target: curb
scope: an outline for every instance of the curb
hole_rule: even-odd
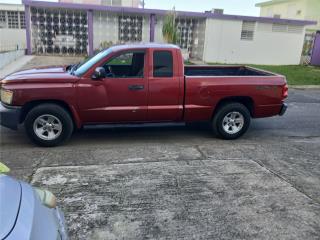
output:
[[[289,85],[289,89],[298,89],[302,90],[309,89],[319,89],[320,91],[320,85]]]

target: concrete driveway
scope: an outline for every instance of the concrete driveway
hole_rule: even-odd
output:
[[[65,213],[71,239],[297,239],[320,239],[320,90],[290,90],[288,113],[282,117],[253,120],[250,130],[243,138],[235,141],[217,140],[203,124],[190,127],[110,128],[90,128],[75,134],[67,145],[55,148],[40,148],[29,143],[22,128],[17,132],[0,128],[1,161],[7,163],[12,170],[12,175],[30,182],[36,186],[49,189],[58,197],[60,205]]]

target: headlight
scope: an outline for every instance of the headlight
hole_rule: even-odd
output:
[[[54,194],[47,190],[43,190],[38,188],[34,188],[42,204],[49,208],[55,208],[57,204],[56,203],[56,196],[55,198]]]
[[[9,106],[12,102],[13,98],[13,92],[9,90],[1,89],[1,102],[6,103],[4,104],[9,104]]]

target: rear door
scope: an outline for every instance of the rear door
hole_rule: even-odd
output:
[[[183,112],[183,76],[179,72],[179,67],[180,61],[178,61],[176,49],[167,49],[158,48],[154,49],[150,49],[149,60],[151,70],[149,73],[149,85],[148,108],[148,121],[152,122],[167,121],[177,121],[181,120]]]

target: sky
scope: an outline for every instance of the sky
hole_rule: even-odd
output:
[[[163,9],[167,10],[171,9],[175,6],[175,10],[188,11],[192,11],[203,12],[206,10],[210,10],[214,8],[219,8],[224,9],[225,14],[245,15],[252,16],[259,16],[259,8],[255,8],[255,4],[259,2],[264,2],[264,0],[145,0],[145,8]],[[0,0],[0,3],[21,3],[21,0]],[[54,0],[46,0],[49,1],[56,1]]]

